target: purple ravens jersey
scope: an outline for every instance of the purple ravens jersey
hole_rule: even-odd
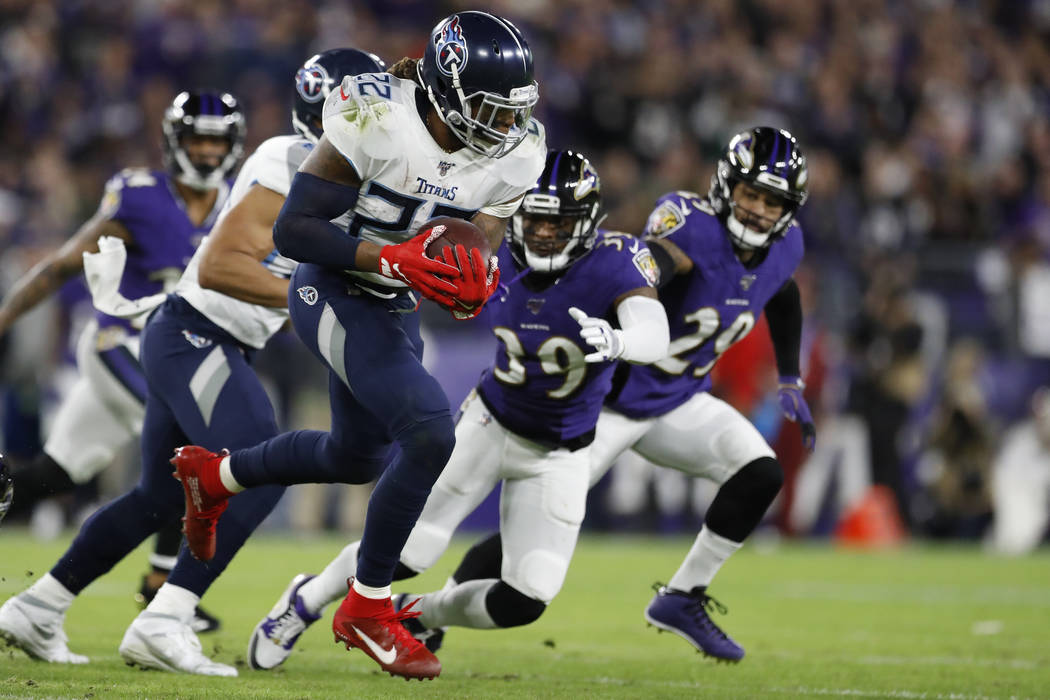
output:
[[[556,282],[537,292],[530,289],[525,278],[513,276],[516,267],[505,243],[499,250],[500,266],[509,285],[497,291],[486,307],[486,317],[501,345],[495,364],[484,372],[478,391],[487,408],[506,429],[547,446],[581,447],[589,443],[604,399],[610,388],[614,362],[586,363],[583,356],[592,350],[580,337],[580,326],[567,312],[574,305],[589,315],[615,321],[615,299],[629,291],[655,284],[656,272],[651,254],[641,239],[622,233],[600,232],[593,250],[574,263]]]
[[[120,222],[134,239],[127,246],[127,259],[119,290],[125,298],[135,299],[172,289],[202,239],[211,229],[229,193],[229,184],[222,182],[213,209],[198,227],[188,218],[183,200],[179,195],[171,178],[166,172],[143,169],[125,169],[108,180],[100,209],[100,216]],[[118,325],[131,331],[130,321],[96,312],[100,329]]]
[[[655,238],[664,238],[676,244],[693,262],[694,268],[686,275],[678,275],[658,293],[667,313],[671,338],[668,357],[651,365],[631,365],[627,370],[625,382],[609,403],[610,408],[634,419],[662,415],[682,404],[697,392],[709,390],[711,384],[710,373],[720,355],[751,331],[769,299],[790,279],[803,256],[803,236],[798,224],[793,223],[783,236],[772,243],[764,259],[753,267],[747,267],[738,259],[727,233],[708,202],[696,193],[678,191],[667,194],[659,199],[647,225],[647,234]]]

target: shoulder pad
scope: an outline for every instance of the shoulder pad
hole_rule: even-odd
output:
[[[342,152],[340,143],[349,138],[359,142],[357,148],[365,155],[376,160],[388,160],[398,155],[401,147],[398,136],[407,117],[416,118],[414,114],[407,114],[400,97],[404,81],[389,74],[381,75],[389,78],[389,82],[379,82],[374,79],[382,74],[365,74],[361,76],[345,76],[338,90],[333,90],[326,101],[323,110],[323,125],[326,133],[335,132],[329,139]]]
[[[649,238],[663,238],[675,232],[684,226],[688,215],[699,213],[715,216],[714,210],[706,199],[695,192],[681,190],[664,194],[657,201],[657,205],[648,218],[644,235]]]
[[[517,188],[527,188],[535,183],[543,171],[546,162],[547,150],[544,127],[537,119],[530,119],[528,126],[528,134],[522,143],[500,160],[506,167],[500,167],[501,177],[509,186]]]

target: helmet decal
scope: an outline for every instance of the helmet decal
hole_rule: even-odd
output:
[[[295,79],[297,92],[306,102],[315,103],[323,100],[326,96],[325,87],[331,79],[325,67],[317,62],[303,67],[298,70]]]
[[[574,190],[573,195],[576,200],[581,200],[592,192],[598,192],[600,188],[597,171],[593,167],[590,162],[585,160],[582,167],[579,181]]]
[[[453,75],[452,67],[455,66],[456,73],[462,73],[466,65],[468,55],[467,46],[462,33],[458,16],[453,16],[450,20],[435,38],[435,42],[437,53],[437,68],[448,77]]]

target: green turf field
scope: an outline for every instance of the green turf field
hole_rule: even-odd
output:
[[[305,634],[292,658],[277,672],[250,672],[242,662],[248,634],[297,571],[318,571],[343,544],[338,538],[298,540],[260,536],[251,542],[204,601],[223,618],[223,630],[201,637],[207,652],[242,669],[240,679],[204,678],[126,668],[116,651],[124,629],[136,613],[131,595],[146,564],[143,549],[84,592],[68,614],[66,627],[73,650],[91,656],[89,667],[52,666],[31,661],[19,651],[0,649],[0,697],[127,698],[361,698],[421,697],[432,698],[768,698],[827,697],[956,699],[1050,697],[1050,552],[1023,559],[992,558],[971,547],[913,547],[890,553],[862,553],[817,546],[746,547],[726,565],[711,592],[731,609],[720,622],[749,652],[735,667],[704,659],[678,637],[647,628],[642,615],[654,580],[667,580],[691,541],[684,539],[584,538],[564,589],[542,619],[530,627],[507,631],[451,630],[440,653],[445,669],[437,681],[410,683],[381,674],[368,657],[334,644],[329,628],[331,612]],[[50,567],[69,540],[40,545],[17,528],[0,529],[0,595],[4,600]],[[467,544],[459,541],[432,572],[406,586],[413,592],[440,586]]]

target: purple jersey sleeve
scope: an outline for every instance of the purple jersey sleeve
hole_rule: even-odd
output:
[[[610,400],[610,407],[628,416],[638,418],[662,415],[688,400],[695,393],[708,390],[711,386],[710,373],[721,354],[752,330],[766,303],[791,276],[803,257],[802,231],[794,224],[771,245],[761,262],[749,267],[742,264],[735,253],[727,233],[707,201],[693,193],[676,192],[662,196],[649,220],[648,234],[673,241],[692,261],[695,267],[688,274],[677,276],[658,294],[667,311],[671,338],[669,356],[651,365],[629,366],[625,381]]]
[[[151,295],[173,287],[200,242],[213,225],[229,191],[228,182],[221,186],[212,209],[200,224],[193,223],[187,215],[185,206],[167,172],[141,169],[129,169],[120,172],[108,181],[100,208],[100,215],[118,222],[126,228],[132,238],[120,287],[121,294],[130,299]],[[100,327],[119,325],[131,330],[128,321],[96,312]]]
[[[500,264],[509,283],[490,300],[487,319],[500,343],[496,361],[484,374],[477,390],[491,413],[506,428],[523,437],[548,446],[581,447],[590,441],[604,399],[610,388],[614,362],[587,364],[582,357],[591,350],[579,336],[580,327],[567,311],[575,305],[591,316],[615,319],[615,301],[626,292],[651,285],[656,271],[646,247],[639,239],[627,235],[601,232],[593,250],[576,262],[554,283],[540,288],[531,280],[511,273],[517,270],[505,244],[500,250]]]

